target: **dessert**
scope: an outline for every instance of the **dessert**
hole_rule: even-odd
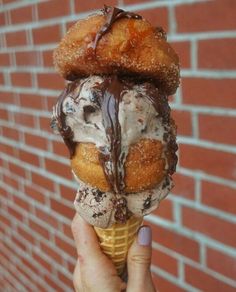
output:
[[[127,251],[135,236],[144,216],[158,207],[159,203],[168,193],[173,186],[171,175],[174,173],[177,161],[176,126],[171,116],[167,96],[175,92],[179,84],[179,65],[178,57],[166,40],[166,35],[162,28],[153,28],[150,23],[137,14],[126,12],[120,9],[105,6],[101,13],[93,15],[84,20],[78,21],[68,32],[54,52],[55,67],[62,76],[69,81],[53,110],[52,128],[60,133],[70,153],[72,171],[79,184],[75,202],[75,207],[79,214],[88,222],[94,226],[100,240],[103,251],[112,258],[120,275],[124,267]]]

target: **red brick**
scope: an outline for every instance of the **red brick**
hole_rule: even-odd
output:
[[[166,199],[162,201],[161,202],[159,206],[153,213],[154,214],[159,217],[172,221],[174,220],[173,215],[173,202],[170,200]]]
[[[47,270],[51,273],[52,271],[52,267],[47,261],[43,259],[41,255],[38,252],[34,251],[32,252],[33,258],[36,262],[36,263],[40,264],[43,268]]]
[[[19,131],[15,129],[8,127],[2,126],[2,132],[3,136],[8,138],[11,139],[18,141],[19,139]]]
[[[59,162],[49,159],[45,159],[45,161],[46,169],[50,172],[58,175],[62,177],[64,177],[70,180],[72,179],[71,169],[67,166]]]
[[[60,228],[58,226],[58,222],[55,218],[55,217],[52,216],[48,213],[50,212],[46,212],[36,207],[35,210],[37,218],[38,218],[42,221],[47,223],[48,224],[52,226],[56,229]]]
[[[15,73],[11,73],[11,79],[12,85],[22,87],[31,87],[32,84],[31,79],[31,73],[21,72],[13,72]]]
[[[42,73],[38,73],[37,76],[38,84],[39,88],[44,88],[48,89],[61,90],[63,89],[65,85],[64,81],[58,74],[54,73],[46,73],[48,74]]]
[[[43,242],[40,242],[41,249],[47,256],[48,257],[52,259],[57,262],[57,263],[61,265],[62,263],[62,258],[60,254],[48,245]]]
[[[152,252],[152,264],[166,271],[171,274],[175,275],[176,277],[178,274],[178,264],[176,259],[169,255],[167,255],[167,254],[155,249],[153,249]]]
[[[17,190],[19,189],[19,184],[18,180],[17,180],[10,175],[3,174],[3,180],[7,185],[12,187]]]
[[[50,26],[39,28],[33,29],[33,32],[32,30],[34,44],[38,45],[41,44],[57,43],[59,42],[61,37],[60,26],[58,25],[53,25],[55,26]]]
[[[32,173],[32,180],[34,184],[38,185],[43,188],[48,189],[51,191],[54,191],[54,185],[53,181],[49,179],[44,176],[40,175],[41,174]]]
[[[34,186],[29,186],[25,185],[24,187],[25,191],[26,196],[27,195],[36,201],[38,201],[40,203],[45,204],[46,202],[46,196],[36,188],[32,187]]]
[[[43,62],[44,67],[52,67],[54,66],[53,61],[53,50],[47,50],[49,51],[44,51],[42,52]]]
[[[139,11],[136,12],[142,16],[142,17],[146,19],[154,26],[161,26],[167,33],[168,31],[168,12],[167,8],[154,8],[145,10]]]
[[[185,281],[195,287],[201,290],[202,291],[210,292],[215,291],[221,291],[234,292],[235,290],[236,289],[231,286],[227,285],[227,284],[222,282],[218,279],[214,277],[209,275],[203,271],[195,268],[188,265],[186,265],[185,268]]]
[[[45,138],[35,135],[25,133],[24,135],[25,137],[25,143],[28,145],[38,148],[45,150],[47,149],[47,140]]]
[[[57,236],[55,236],[55,243],[57,247],[61,249],[61,250],[69,255],[74,258],[77,258],[77,254],[76,250],[75,245],[72,245],[68,243],[64,240],[61,238]]]
[[[10,145],[0,144],[0,152],[6,153],[7,154],[11,156],[14,156],[15,154],[15,147],[9,146]]]
[[[9,66],[10,64],[10,54],[8,53],[0,53],[0,64],[1,68],[3,66]]]
[[[54,106],[56,105],[58,98],[57,96],[53,97],[46,97],[47,110],[50,111],[52,111],[53,107]]]
[[[8,120],[8,111],[4,109],[0,109],[0,119],[3,120]]]
[[[45,97],[43,96],[38,95],[34,94],[19,94],[20,100],[20,106],[22,107],[38,109],[43,109],[43,104]]]
[[[134,4],[134,0],[123,0],[124,4]],[[153,0],[135,0],[135,3],[139,3],[143,2],[143,3],[147,2],[151,2]]]
[[[182,41],[184,42],[172,42],[171,45],[174,49],[178,55],[180,60],[180,64],[181,68],[190,68],[191,66],[190,46],[190,43],[186,41]]]
[[[52,199],[50,200],[51,204],[51,209],[63,216],[69,218],[67,219],[72,220],[73,217],[75,213],[73,206],[73,204],[71,201],[71,207],[69,207],[58,201],[54,199]]]
[[[32,231],[36,232],[43,237],[47,239],[49,239],[49,234],[48,230],[44,227],[40,225],[34,221],[30,219],[29,220],[29,226],[32,230]]]
[[[12,242],[14,242],[14,244],[16,247],[21,249],[21,252],[25,253],[27,252],[27,248],[25,242],[19,239],[16,235],[12,234],[11,237],[12,238]]]
[[[57,270],[58,278],[73,291],[74,288],[73,285],[72,277],[69,278],[68,276],[63,274],[62,272],[58,271]]]
[[[23,199],[19,197],[15,196],[13,196],[13,199],[15,204],[23,209],[28,212],[30,211],[30,204]]]
[[[34,120],[34,116],[29,114],[18,113],[14,113],[15,123],[18,124],[29,127],[34,128],[35,126]]]
[[[236,195],[235,197],[236,190],[228,186],[225,186],[218,184],[205,181],[202,181],[202,192],[201,197],[202,203],[211,207],[216,208],[220,210],[234,214],[236,214],[236,210],[235,206],[236,202]]]
[[[14,24],[30,22],[33,20],[32,13],[32,6],[26,6],[19,8],[10,10],[11,23]]]
[[[0,72],[0,85],[4,85],[5,84],[4,75],[4,74]]]
[[[195,261],[199,261],[199,247],[198,243],[194,240],[188,238],[173,231],[168,230],[158,226],[148,223],[152,227],[153,233],[153,240],[160,244],[181,254],[186,257],[191,259]]]
[[[24,168],[23,167],[10,162],[8,162],[10,172],[19,176],[23,178],[27,177],[26,176],[26,173]]]
[[[58,5],[58,1],[56,0],[50,0],[52,1],[42,2],[37,5],[38,12],[38,16],[40,20],[43,19],[50,19],[56,17],[64,16],[69,14],[70,12],[70,2],[69,0],[65,0],[63,1],[63,5]]]
[[[191,116],[190,112],[181,110],[173,110],[172,112],[172,116],[176,123],[177,127],[177,131],[178,135],[189,136],[193,135],[192,134],[192,125]]]
[[[75,0],[75,9],[76,13],[92,10],[99,9],[99,10],[103,8],[103,3],[102,3],[99,1],[94,0],[86,1]],[[110,0],[109,2],[109,6],[115,6],[117,5],[117,1],[115,0]]]
[[[213,40],[205,40],[199,41],[198,46],[198,64],[199,68],[216,69],[226,69],[231,70],[236,69],[236,59],[231,57],[235,54],[236,48],[236,39],[215,39]]]
[[[187,104],[201,105],[206,106],[211,106],[227,108],[236,108],[236,84],[234,79],[212,79],[190,78],[183,78],[181,84],[182,84],[183,98],[183,102]]]
[[[39,272],[37,268],[36,269],[34,265],[32,265],[32,262],[26,258],[24,257],[22,257],[21,260],[24,265],[25,265],[32,271],[38,275]]]
[[[18,1],[16,0],[2,0],[2,3],[5,4],[9,4],[10,3]]]
[[[23,46],[27,44],[27,42],[26,31],[14,31],[16,32],[12,32],[6,33],[6,43],[8,47],[21,46]]]
[[[35,243],[35,239],[33,235],[32,237],[32,234],[21,227],[22,226],[17,226],[17,231],[25,240],[34,245]]]
[[[6,226],[11,227],[12,225],[11,219],[10,221],[8,217],[7,219],[3,214],[0,214],[0,218],[1,222],[5,224]],[[1,193],[0,193],[1,195],[3,194]]]
[[[235,16],[234,12],[236,8],[236,4],[234,0],[226,0],[222,2],[221,0],[217,0],[213,1],[204,1],[200,3],[196,3],[176,6],[175,13],[176,11],[177,29],[178,32],[189,32],[212,31],[227,30],[231,30],[235,29]],[[209,17],[209,15],[214,15],[214,17]]]
[[[60,193],[62,198],[67,200],[71,202],[74,200],[75,192],[76,194],[76,189],[72,188],[62,185],[60,185]]]
[[[6,18],[6,13],[2,12],[0,14],[0,26],[3,26],[7,23]]]
[[[229,153],[221,151],[194,146],[182,144],[180,146],[180,165],[183,167],[192,169],[196,170],[200,170],[210,174],[226,178],[235,180],[236,176],[235,169],[236,158],[234,154]]]
[[[34,165],[39,166],[39,160],[38,156],[29,152],[23,150],[19,150],[19,156],[20,160],[21,160],[29,164],[33,164]]]
[[[219,273],[235,280],[236,270],[236,258],[234,257],[232,257],[226,254],[210,248],[207,248],[207,265],[209,268],[214,270]]]
[[[0,92],[0,97],[1,103],[13,104],[15,103],[15,99],[12,92],[7,92],[5,91],[3,92],[4,91]]]
[[[205,213],[188,207],[182,207],[183,224],[184,226],[190,228],[190,229],[201,233],[207,236],[223,243],[229,245],[235,246],[235,225],[227,221]]]
[[[227,144],[231,144],[235,145],[236,143],[236,130],[235,132],[236,119],[235,117],[221,116],[207,115],[201,114],[203,115],[199,115],[199,124],[200,138],[216,142]]]
[[[188,199],[194,200],[195,196],[194,197],[195,191],[195,183],[193,178],[177,173],[175,173],[173,177],[174,183],[175,185],[171,192],[174,194],[185,198]]]
[[[65,224],[63,224],[63,234],[69,238],[70,239],[74,240],[71,229],[71,225]]]
[[[61,284],[54,282],[56,281],[50,278],[50,274],[45,274],[44,279],[45,277],[45,282],[54,289],[51,290],[59,292],[64,292],[65,290],[59,285]]]
[[[51,135],[52,133],[52,129],[50,127],[50,123],[51,119],[46,117],[40,117],[39,120],[40,124],[40,128],[41,130],[49,132]]]
[[[67,261],[68,271],[72,274],[73,274],[75,267],[75,263],[71,263],[70,261]]]
[[[52,143],[53,145],[53,153],[54,153],[60,156],[64,157],[68,157],[69,155],[68,149],[64,143],[62,142],[53,141]]]
[[[157,291],[162,292],[186,292],[186,290],[172,283],[158,275],[155,275],[154,273],[153,278],[154,284],[157,290]],[[176,281],[177,283],[177,280]]]
[[[37,51],[18,51],[20,52],[15,52],[16,62],[17,65],[20,66],[35,66],[39,65],[39,55]]]
[[[10,206],[7,207],[7,212],[8,212],[10,216],[12,216],[21,222],[22,222],[24,218],[22,214],[22,213]]]

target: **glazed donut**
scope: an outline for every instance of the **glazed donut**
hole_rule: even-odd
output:
[[[133,13],[128,13],[116,8],[105,7],[102,14],[93,15],[74,24],[54,51],[54,63],[57,70],[65,79],[72,81],[82,77],[86,77],[90,75],[105,75],[116,74],[119,76],[126,76],[144,80],[146,79],[155,83],[156,85],[163,94],[170,95],[175,92],[179,84],[179,60],[177,55],[173,49],[166,40],[165,32],[160,28],[154,28],[148,21]]]

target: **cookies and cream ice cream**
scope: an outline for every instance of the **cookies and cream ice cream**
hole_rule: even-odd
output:
[[[170,110],[167,99],[153,84],[146,82],[135,82],[134,80],[115,76],[99,76],[95,75],[69,83],[54,108],[52,126],[59,131],[69,149],[72,160],[76,153],[76,145],[80,143],[93,143],[99,151],[99,159],[110,187],[109,191],[99,189],[91,183],[84,184],[73,168],[75,176],[80,180],[80,184],[75,201],[75,206],[81,216],[94,226],[106,228],[117,222],[125,222],[133,214],[137,216],[143,216],[151,212],[168,193],[172,186],[172,180],[170,176],[174,171],[177,160],[175,153],[177,147],[175,141],[175,127],[170,117]],[[127,193],[125,179],[126,169],[125,164],[131,146],[141,141],[156,140],[162,145],[160,157],[163,166],[162,173],[156,183],[155,187],[149,190],[144,187],[138,193],[131,189]],[[138,155],[142,155],[141,151]]]

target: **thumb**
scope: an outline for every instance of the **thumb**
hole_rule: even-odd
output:
[[[142,226],[139,230],[138,234],[136,239],[130,248],[128,254],[127,265],[128,263],[128,279],[127,292],[132,291],[155,291],[155,289],[152,280],[150,268],[152,251],[151,245],[152,239],[152,232],[150,226]]]

